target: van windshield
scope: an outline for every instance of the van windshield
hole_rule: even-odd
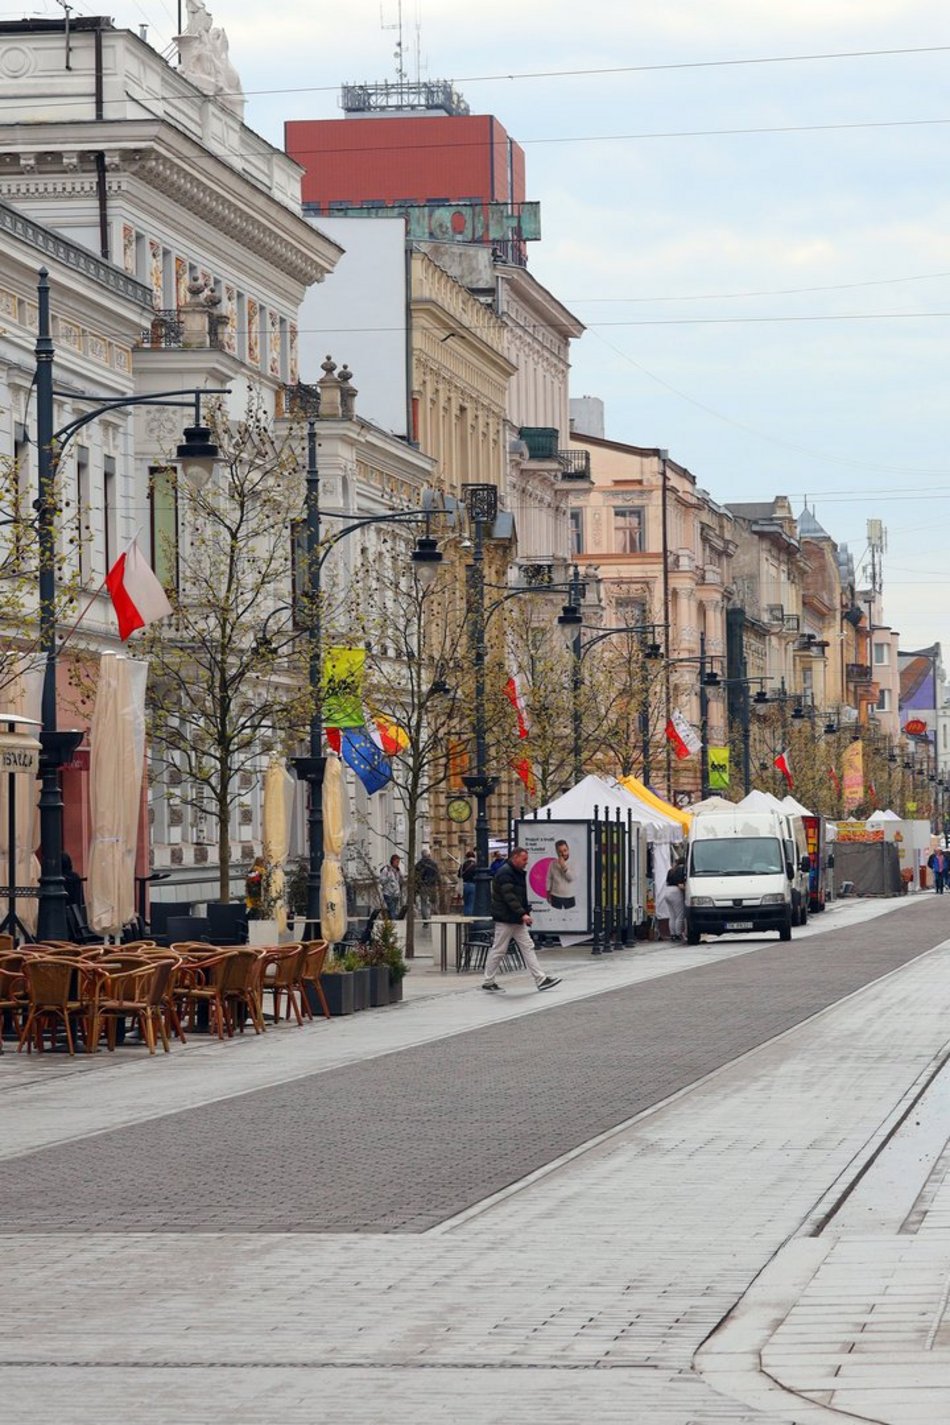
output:
[[[784,865],[781,844],[777,838],[759,837],[737,837],[697,841],[693,843],[691,855],[691,875],[696,876],[732,876],[783,873]]]

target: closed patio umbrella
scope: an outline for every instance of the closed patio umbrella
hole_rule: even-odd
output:
[[[263,851],[268,870],[268,884],[269,896],[273,904],[273,915],[281,932],[287,929],[287,911],[284,895],[285,877],[284,866],[289,850],[293,801],[294,782],[281,759],[273,756],[265,773],[263,807]]]
[[[15,849],[16,881],[17,886],[35,887],[39,884],[40,864],[34,850],[38,842],[38,785],[34,778],[22,775],[13,777],[16,826],[16,845]],[[40,719],[43,673],[42,668],[23,668],[3,691],[2,702],[4,709],[38,723]],[[8,828],[7,800],[9,778],[0,774],[0,865],[6,878],[8,862],[7,832]],[[35,933],[38,901],[33,897],[17,898],[16,908],[19,919],[31,934]]]
[[[323,784],[323,841],[324,857],[321,876],[320,911],[322,937],[330,943],[341,941],[347,929],[346,891],[340,858],[346,837],[345,806],[345,787],[340,759],[331,755],[326,760]]]
[[[89,924],[102,934],[118,934],[135,913],[134,875],[145,746],[145,691],[147,663],[108,653],[101,655],[99,680],[90,735],[90,803],[92,834],[89,857],[87,905]]]

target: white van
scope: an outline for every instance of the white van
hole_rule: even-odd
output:
[[[790,839],[788,817],[777,810],[747,811],[737,807],[730,811],[711,811],[694,815],[690,832],[685,897],[687,942],[696,945],[702,934],[752,933],[775,930],[783,941],[791,940],[791,929],[800,914],[794,892],[802,870],[794,840]]]

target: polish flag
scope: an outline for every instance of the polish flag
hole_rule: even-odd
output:
[[[120,640],[126,641],[131,633],[171,614],[172,608],[164,589],[133,539],[127,550],[121,554],[106,576],[106,584],[117,615]]]
[[[528,737],[529,731],[526,708],[517,675],[510,675],[505,686],[505,696],[512,705],[516,714],[519,739],[523,740]]]
[[[674,710],[666,724],[665,735],[672,745],[674,753],[678,759],[684,759],[700,751],[702,743],[698,735],[679,710]]]
[[[534,797],[537,792],[537,785],[531,762],[527,757],[513,761],[511,765],[517,776],[523,783],[529,796]]]
[[[793,781],[791,769],[789,752],[786,750],[779,754],[774,760],[773,766],[783,775],[790,792],[793,787]]]

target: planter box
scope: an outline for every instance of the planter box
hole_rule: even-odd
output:
[[[276,920],[248,920],[248,944],[252,946],[277,946],[280,942],[280,936]]]
[[[389,990],[389,1001],[392,1005],[403,1001],[403,977],[395,978],[390,975]]]
[[[344,972],[325,973],[320,978],[331,1016],[347,1015],[354,1012],[354,973]],[[310,991],[308,986],[308,1000],[315,1016],[322,1016],[322,1009],[316,997]]]
[[[354,1010],[358,1011],[370,1008],[371,981],[371,972],[368,967],[351,972],[354,983]]]
[[[379,1007],[388,1005],[391,1001],[390,984],[390,977],[388,965],[369,966],[370,976],[370,1007]]]

